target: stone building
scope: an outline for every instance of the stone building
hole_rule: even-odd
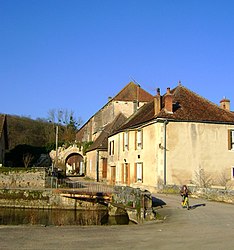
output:
[[[57,159],[59,168],[63,169],[67,175],[81,175],[85,174],[89,177],[96,179],[98,181],[105,178],[107,169],[106,170],[107,162],[107,151],[108,145],[107,135],[122,124],[125,120],[142,106],[152,100],[153,100],[153,96],[144,90],[138,85],[130,81],[114,98],[109,98],[107,103],[88,120],[79,130],[76,135],[76,142],[79,146],[74,145],[69,148],[60,147],[58,150],[58,154]],[[88,142],[93,143],[89,148],[86,155],[83,154],[83,147],[79,144],[83,142]],[[56,151],[51,151],[50,156],[54,163],[56,160]]]
[[[89,177],[97,180],[98,181],[105,180],[107,171],[107,163],[108,135],[114,131],[122,125],[126,120],[130,116],[145,104],[152,100],[153,100],[153,96],[144,90],[138,85],[132,82],[130,82],[115,96],[113,98],[109,98],[108,102],[85,123],[78,132],[75,139],[79,142],[93,142],[93,144],[88,148],[85,161],[86,169],[85,174]]]
[[[105,126],[100,134],[94,142],[88,149],[86,153],[86,176],[87,176],[98,181],[105,181],[107,177],[107,170],[108,148],[108,137],[110,133],[112,133],[118,129],[127,119],[128,118],[121,113],[119,113],[119,115],[110,123]]]
[[[79,142],[87,142],[94,141],[100,134],[102,130],[106,125],[110,123],[118,116],[120,112],[125,116],[128,117],[131,115],[142,106],[152,100],[153,100],[153,96],[147,92],[138,85],[132,82],[130,82],[115,96],[113,98],[109,97],[108,102],[89,119],[79,130],[76,135],[76,140]]]
[[[222,99],[219,106],[202,97],[183,86],[180,84],[171,91],[169,87],[162,97],[159,91],[152,101],[142,107],[132,116],[128,120],[120,129],[113,133],[108,138],[108,153],[107,176],[108,182],[114,185],[125,185],[153,190],[166,185],[174,185],[191,184],[203,186],[208,185],[218,185],[234,187],[234,113],[230,111],[230,101],[226,99]]]

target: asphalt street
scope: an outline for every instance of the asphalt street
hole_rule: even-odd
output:
[[[91,226],[62,226],[58,227],[52,226],[47,227],[41,226],[0,226],[0,249],[145,249],[197,249],[228,250],[234,249],[234,206],[229,204],[207,201],[199,199],[190,199],[191,210],[187,210],[180,207],[180,197],[176,195],[168,195],[156,194],[156,199],[164,205],[158,207],[157,211],[163,219],[162,221],[155,221],[139,225]]]

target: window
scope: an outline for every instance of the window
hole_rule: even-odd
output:
[[[234,130],[228,130],[228,149],[230,150],[234,150]]]
[[[136,145],[136,147],[134,148],[138,149],[142,149],[143,147],[143,131],[141,130],[137,130],[135,135],[136,135],[135,141]]]
[[[124,132],[123,137],[123,150],[125,150],[123,151],[128,150],[129,146],[129,135],[128,131],[126,132]]]
[[[231,177],[233,181],[234,179],[234,167],[232,167],[231,172]]]
[[[109,142],[109,155],[114,155],[114,140],[113,140]]]
[[[143,164],[141,161],[140,163],[136,163],[135,166],[135,181],[137,182],[141,182],[142,184],[143,180]]]

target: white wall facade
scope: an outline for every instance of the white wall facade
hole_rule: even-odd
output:
[[[156,121],[143,127],[128,131],[129,135],[128,150],[123,150],[124,146],[124,132],[109,137],[109,145],[112,140],[114,144],[114,155],[108,155],[108,168],[107,179],[111,184],[112,172],[113,168],[116,168],[115,185],[127,185],[149,189],[158,188],[161,184],[177,185],[197,183],[199,170],[203,169],[210,179],[210,183],[214,185],[222,185],[220,180],[224,175],[227,182],[233,180],[234,150],[228,150],[228,129],[234,129],[234,125],[189,122],[175,122],[169,121],[166,126],[163,121]],[[135,149],[136,133],[137,129],[142,129],[143,135],[143,149]],[[143,178],[142,182],[136,181],[136,163],[143,163]],[[123,183],[123,165],[128,164],[129,170],[129,183]],[[165,132],[166,134],[166,146],[164,142]]]

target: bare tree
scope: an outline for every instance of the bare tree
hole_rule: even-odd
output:
[[[66,109],[50,109],[48,113],[48,119],[53,125],[54,130],[56,126],[59,126],[59,140],[64,142],[65,143],[72,143],[74,140],[75,142],[75,136],[78,129],[82,123],[82,122],[81,118],[76,118],[73,111],[69,111]]]
[[[27,153],[23,155],[23,161],[25,168],[28,168],[29,164],[32,162],[33,158],[34,158],[32,154]]]
[[[194,183],[199,187],[206,188],[210,186],[211,186],[213,181],[211,177],[203,168],[199,168],[198,171],[195,171],[195,178]]]
[[[82,120],[80,117],[78,118],[75,117],[74,111],[69,111],[66,109],[50,109],[48,112],[48,119],[51,123],[63,125],[70,125],[72,124],[76,129],[81,125],[82,121]]]
[[[233,185],[232,184],[231,179],[227,172],[223,171],[222,171],[218,177],[218,181],[219,185],[223,186],[224,187],[226,188],[224,189],[231,189]]]

